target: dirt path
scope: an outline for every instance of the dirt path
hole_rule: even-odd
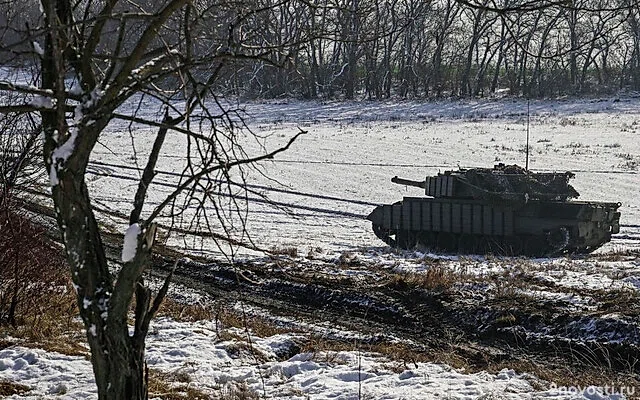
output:
[[[332,327],[337,332],[356,332],[357,336],[336,334],[324,335],[332,341],[358,345],[389,354],[405,349],[397,358],[441,362],[470,371],[500,371],[503,367],[532,373],[547,381],[562,385],[590,384],[640,387],[640,299],[639,293],[577,289],[575,294],[587,296],[597,302],[587,310],[573,308],[564,301],[527,295],[514,289],[539,282],[516,281],[500,282],[456,281],[461,277],[449,275],[434,267],[435,274],[402,275],[378,266],[347,259],[333,262],[284,257],[236,264],[191,262],[181,264],[175,272],[174,282],[210,295],[221,305],[232,308],[241,303],[268,314],[273,321],[288,320],[309,327]],[[163,248],[166,258],[158,257],[151,274],[161,279],[182,254]],[[121,235],[104,232],[104,240],[114,261],[119,258]],[[357,272],[352,274],[340,273],[342,267]],[[38,213],[45,219],[47,214],[38,209]]]
[[[316,325],[329,325],[348,331],[359,332],[361,344],[383,346],[401,342],[418,357],[456,364],[469,370],[527,369],[542,378],[556,382],[600,381],[604,384],[640,384],[637,377],[640,367],[636,361],[640,358],[639,303],[630,303],[623,318],[613,319],[571,311],[561,302],[492,295],[481,296],[455,288],[429,287],[381,271],[356,278],[317,272],[309,266],[293,266],[289,259],[284,265],[282,261],[236,264],[203,264],[192,262],[179,266],[175,280],[182,284],[207,293],[231,306],[238,301],[263,310],[274,316]],[[579,326],[595,326],[590,331],[580,332]],[[169,264],[159,261],[160,271]],[[614,335],[625,340],[606,340]],[[353,342],[353,336],[343,340]]]

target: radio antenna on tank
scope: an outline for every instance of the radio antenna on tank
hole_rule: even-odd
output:
[[[530,100],[531,99],[527,98],[527,110],[526,131],[526,155],[525,170],[528,171],[529,169],[529,139],[530,131],[529,127],[530,117]]]

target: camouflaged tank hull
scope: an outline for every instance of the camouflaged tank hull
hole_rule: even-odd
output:
[[[375,235],[390,246],[406,249],[418,248],[463,254],[488,254],[546,256],[568,253],[588,253],[610,241],[611,235],[619,232],[619,203],[572,201],[546,201],[534,200],[512,204],[503,202],[494,203],[476,199],[432,198],[405,197],[402,201],[389,205],[377,206],[369,216]]]

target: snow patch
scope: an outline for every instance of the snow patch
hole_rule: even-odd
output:
[[[163,317],[153,322],[153,328],[148,338],[146,360],[152,368],[170,373],[181,372],[193,378],[191,385],[210,393],[219,393],[221,387],[245,384],[251,392],[263,394],[270,399],[304,399],[325,400],[365,398],[394,400],[411,399],[452,398],[466,400],[481,398],[498,398],[507,400],[527,400],[620,399],[624,396],[612,395],[590,386],[576,392],[553,385],[549,390],[537,390],[527,381],[527,376],[508,369],[493,374],[485,372],[470,374],[443,364],[413,362],[411,369],[397,370],[400,365],[376,353],[350,351],[302,353],[281,362],[271,350],[293,340],[293,336],[282,334],[264,338],[252,336],[253,347],[264,357],[258,364],[252,352],[238,352],[246,343],[235,340],[221,340],[216,332],[216,324],[210,321],[201,321],[193,324],[176,322]],[[9,399],[29,399],[48,398],[58,394],[70,399],[92,399],[97,396],[90,362],[83,357],[69,356],[37,349],[28,349],[17,346],[0,350],[0,380],[19,382],[32,388],[31,392]],[[96,328],[93,324],[88,331],[93,334]]]
[[[137,246],[137,238],[141,232],[141,228],[139,224],[135,223],[128,228],[125,233],[122,254],[122,262],[128,262],[133,260],[136,254]]]
[[[31,388],[26,394],[10,396],[6,399],[37,399],[48,398],[85,399],[97,398],[95,383],[90,362],[81,356],[69,356],[53,352],[49,352],[39,349],[31,349],[20,347],[11,347],[0,351],[0,380],[7,380],[20,383]]]
[[[630,285],[634,288],[638,290],[640,290],[640,276],[630,276],[623,279],[621,280],[624,282],[625,282]]]
[[[44,56],[44,51],[38,42],[34,41],[33,44],[34,50],[40,57]]]
[[[71,135],[65,142],[54,150],[51,156],[50,183],[52,187],[59,184],[58,175],[58,168],[63,166],[72,154],[75,148],[75,142],[78,136],[78,132],[77,127],[73,126],[70,129]],[[79,117],[76,114],[76,120],[77,122]]]
[[[59,169],[63,167],[66,162],[73,153],[79,129],[78,127],[85,117],[84,111],[89,108],[93,107],[100,99],[103,96],[104,92],[101,88],[97,87],[92,91],[87,99],[77,104],[74,110],[74,118],[69,127],[69,132],[70,134],[67,140],[56,148],[51,155],[51,167],[49,173],[51,187],[55,186],[59,183],[58,176]],[[94,121],[88,121],[86,125],[90,125]],[[57,140],[55,133],[53,137]]]
[[[33,98],[28,104],[36,108],[45,109],[53,109],[55,104],[54,100],[52,98],[38,95]]]

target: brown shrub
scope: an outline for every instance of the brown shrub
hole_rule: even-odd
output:
[[[76,307],[75,296],[66,268],[62,249],[47,237],[46,230],[29,221],[26,215],[18,210],[5,209],[0,211],[0,324],[9,323],[15,327],[27,324],[33,331],[46,336],[51,328],[47,317],[53,314],[58,316],[66,315],[70,317],[65,321],[70,325]]]
[[[261,337],[267,337],[283,333],[289,333],[293,330],[278,326],[268,319],[257,315],[248,315],[241,311],[232,310],[232,309],[221,308],[217,310],[216,317],[216,322],[221,324],[224,327],[234,327],[248,330],[254,335]]]
[[[298,256],[298,249],[294,247],[281,247],[273,246],[268,251],[269,255],[274,256],[272,257],[283,256],[287,256],[293,258],[299,257]]]
[[[0,379],[0,398],[2,398],[15,395],[19,395],[24,394],[32,390],[27,386],[12,382],[2,381]]]
[[[209,305],[205,303],[183,303],[170,298],[165,298],[158,311],[158,316],[168,317],[176,321],[185,322],[195,322],[205,320],[213,320],[216,315],[215,310]]]
[[[466,276],[443,266],[434,265],[424,272],[419,273],[411,272],[405,272],[392,275],[389,285],[400,289],[407,288],[418,288],[443,292],[449,290],[457,283],[463,282],[468,279]]]
[[[190,378],[183,373],[167,372],[163,372],[153,369],[149,369],[149,393],[150,397],[159,398],[165,400],[204,400],[213,398],[207,394],[193,387],[189,386]]]

